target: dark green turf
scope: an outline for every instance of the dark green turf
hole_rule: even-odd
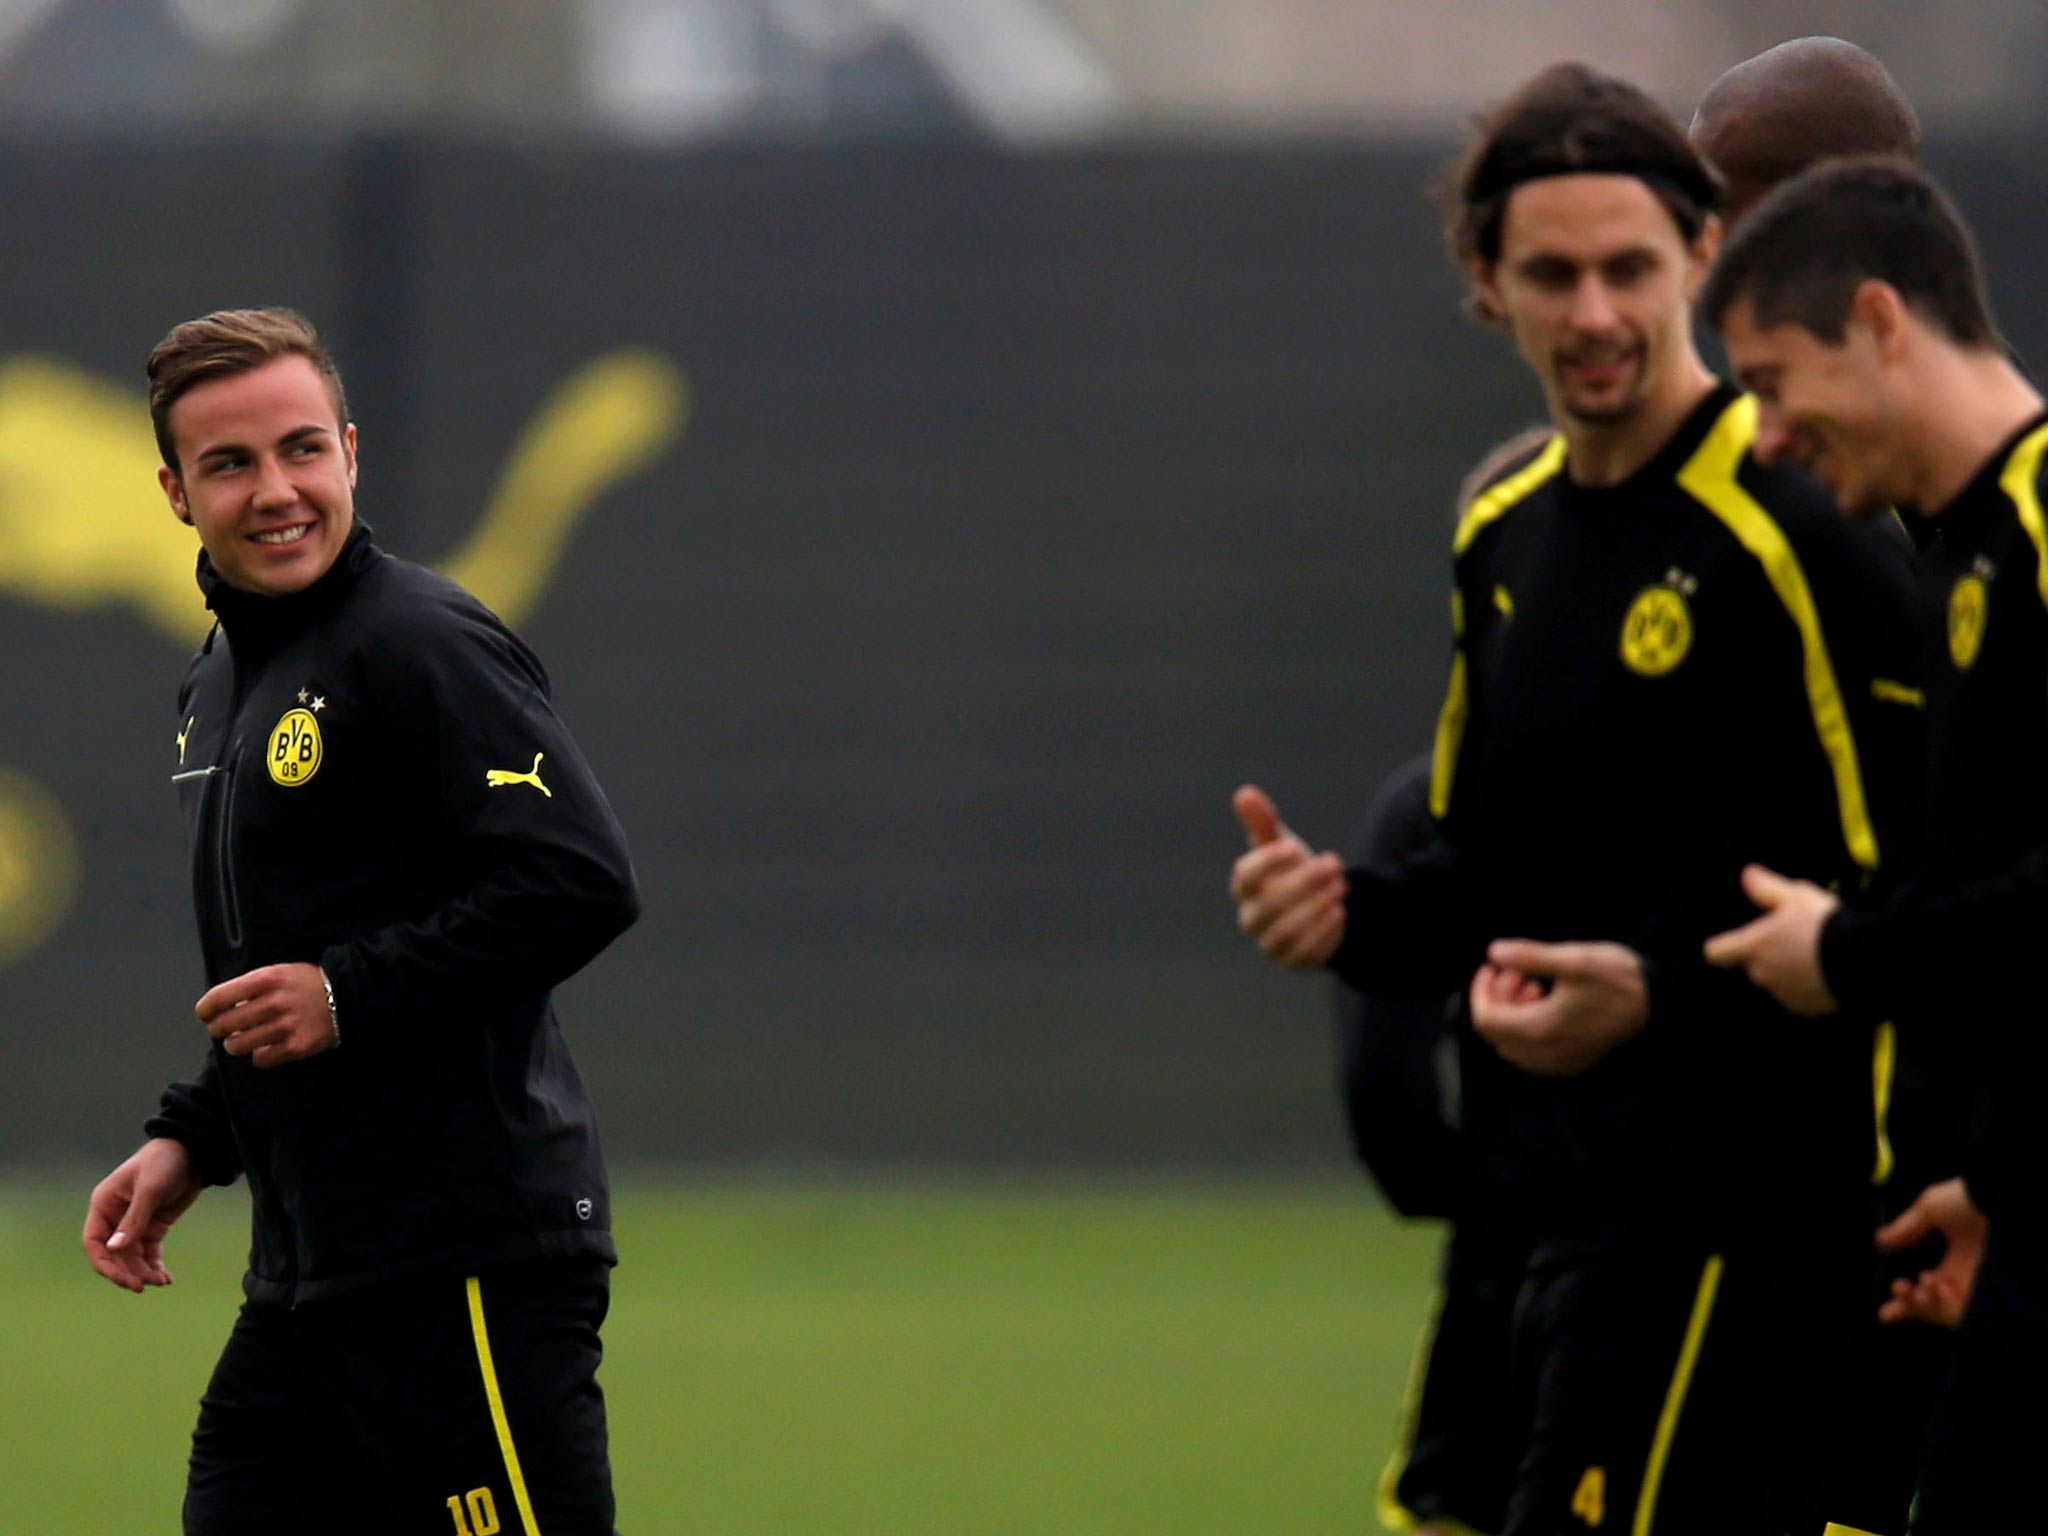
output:
[[[611,1402],[616,1477],[625,1536],[987,1536],[1361,1533],[1375,1528],[1372,1498],[1434,1263],[1435,1232],[1395,1222],[1360,1185],[682,1180],[624,1179],[616,1203],[622,1248],[603,1379]],[[186,1220],[167,1251],[178,1285],[137,1299],[94,1278],[76,1248],[88,1177],[76,1189],[45,1183],[0,1186],[0,1530],[16,1536],[173,1531],[193,1406],[235,1309],[244,1206],[239,1189],[211,1193]]]

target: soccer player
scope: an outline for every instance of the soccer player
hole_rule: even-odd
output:
[[[1913,107],[1880,61],[1858,46],[1836,38],[1811,37],[1786,42],[1728,70],[1702,96],[1689,133],[1695,145],[1723,179],[1725,221],[1730,233],[1771,188],[1822,159],[1870,152],[1918,158],[1921,133]],[[1924,1244],[1890,1253],[1875,1280],[1870,1339],[1845,1390],[1839,1423],[1838,1480],[1829,1512],[1852,1528],[1891,1533],[1905,1527],[1923,1430],[1951,1351],[1950,1331],[1930,1326],[1899,1327],[1878,1318],[1892,1283],[1917,1274],[1934,1256]],[[1966,1075],[1934,1030],[1900,1033],[1888,1024],[1881,1029],[1876,1077],[1890,1086],[1883,1123],[1890,1153],[1876,1172],[1876,1217],[1895,1222],[1922,1188],[1958,1172],[1971,1111]]]
[[[207,988],[195,1010],[212,1042],[197,1077],[169,1088],[142,1147],[92,1191],[82,1243],[97,1272],[133,1292],[171,1283],[162,1252],[172,1225],[207,1187],[247,1176],[253,1209],[246,1300],[200,1406],[183,1515],[186,1533],[357,1531],[611,1536],[613,1515],[603,1399],[595,1378],[613,1248],[606,1181],[591,1109],[554,1018],[549,995],[635,919],[638,899],[622,833],[553,707],[540,662],[485,609],[450,581],[381,552],[353,510],[358,444],[335,366],[302,316],[272,309],[219,312],[176,326],[152,352],[147,373],[165,497],[200,541],[199,581],[217,621],[180,690],[171,776],[187,823]]]
[[[1451,1218],[1435,1293],[1418,1348],[1394,1451],[1380,1477],[1377,1502],[1383,1525],[1433,1536],[1499,1530],[1520,1446],[1510,1392],[1510,1318],[1530,1244],[1518,1212],[1528,1203],[1520,1169],[1483,1162],[1462,1128],[1469,1112],[1485,1114],[1491,1052],[1456,1023],[1464,1008],[1462,991],[1363,992],[1340,978],[1336,981],[1341,1097],[1355,1152],[1393,1207],[1404,1215]],[[1397,769],[1371,803],[1354,863],[1393,869],[1428,852],[1441,837],[1428,803],[1432,761],[1426,754]]]
[[[1958,1235],[1956,1271],[1901,1290],[1901,1310],[1952,1308],[1978,1231],[1970,1202],[1992,1218],[1953,1364],[1928,1443],[1913,1529],[1928,1536],[2016,1527],[2039,1519],[2036,1400],[2048,1366],[2048,1166],[2030,1124],[2043,1065],[2032,950],[2048,914],[2048,561],[2041,483],[2048,425],[2041,395],[2009,359],[1988,309],[1973,240],[1943,192],[1908,162],[1878,159],[1819,166],[1765,199],[1716,274],[1705,301],[1739,374],[1760,400],[1759,455],[1808,463],[1852,515],[1912,508],[1927,610],[1930,845],[1928,873],[1881,905],[1842,899],[1819,884],[1752,867],[1742,883],[1764,915],[1709,942],[1712,960],[1741,969],[1797,1013],[1817,1017],[1860,1008],[1898,1009],[1912,1027],[1988,1021],[1968,1042],[1988,1088],[1991,1122],[1958,1187],[1934,1192],[1901,1223],[1903,1237],[1934,1226]]]
[[[1499,1531],[1520,1448],[1510,1392],[1511,1317],[1531,1242],[1520,1213],[1528,1204],[1524,1170],[1489,1157],[1461,1131],[1468,1113],[1485,1114],[1499,1061],[1464,1027],[1464,991],[1368,992],[1337,976],[1335,986],[1341,1100],[1355,1153],[1395,1209],[1408,1216],[1450,1218],[1430,1313],[1418,1342],[1394,1450],[1382,1470],[1377,1491],[1378,1515],[1387,1529],[1433,1536]],[[1431,757],[1426,753],[1399,768],[1373,798],[1352,863],[1390,869],[1429,856],[1442,835],[1430,808]],[[1462,481],[1455,510],[1458,517],[1492,482],[1545,446],[1552,432],[1548,427],[1525,429],[1492,449]]]
[[[1717,172],[1723,185],[1723,218],[1730,232],[1774,186],[1823,159],[1876,152],[1918,158],[1920,141],[1918,120],[1910,103],[1879,59],[1856,45],[1833,37],[1809,37],[1785,42],[1729,69],[1712,83],[1699,101],[1689,133],[1695,148]]]
[[[1458,645],[1431,784],[1445,849],[1397,870],[1350,869],[1307,848],[1249,785],[1237,802],[1257,844],[1232,871],[1241,926],[1282,965],[1332,964],[1368,987],[1460,984],[1503,935],[1567,941],[1544,987],[1518,975],[1519,950],[1497,945],[1473,992],[1551,1009],[1488,1036],[1506,1063],[1498,1112],[1466,1124],[1541,1174],[1537,1249],[1522,1280],[1513,1329],[1521,1456],[1505,1516],[1508,1536],[1581,1529],[1771,1533],[1818,1512],[1806,1410],[1791,1407],[1782,1381],[1828,1380],[1862,1309],[1872,1131],[1868,1023],[1788,1036],[1784,1017],[1747,989],[1716,984],[1694,947],[1734,904],[1722,885],[1752,847],[1778,846],[1809,873],[1858,884],[1880,865],[1887,771],[1912,725],[1897,702],[1905,595],[1880,543],[1852,536],[1803,477],[1770,471],[1748,455],[1753,410],[1709,373],[1693,345],[1688,308],[1715,250],[1714,183],[1675,123],[1635,88],[1574,65],[1541,74],[1488,118],[1458,172],[1452,231],[1480,310],[1505,325],[1543,387],[1557,435],[1476,498],[1456,536]]]
[[[1365,994],[1338,980],[1341,1096],[1354,1147],[1397,1210],[1453,1218],[1432,1313],[1424,1331],[1399,1442],[1380,1484],[1380,1517],[1390,1530],[1497,1530],[1518,1448],[1504,1430],[1510,1317],[1527,1243],[1518,1214],[1527,1204],[1518,1167],[1475,1164],[1457,1130],[1468,1114],[1485,1112],[1488,1051],[1438,998]],[[1731,229],[1768,187],[1825,157],[1857,152],[1917,154],[1920,133],[1912,107],[1880,60],[1841,38],[1811,37],[1785,42],[1724,72],[1703,95],[1688,137],[1724,183],[1723,223]],[[1902,1529],[1910,1499],[1921,1431],[1947,1358],[1946,1330],[1889,1328],[1873,1317],[1851,1410],[1839,1416],[1830,1512],[1870,1532]],[[1890,1087],[1882,1124],[1890,1156],[1876,1168],[1880,1218],[1897,1219],[1914,1192],[1954,1165],[1961,1109],[1954,1088],[1919,1038],[1901,1045],[1890,1027],[1881,1028],[1873,1076]],[[1425,759],[1398,772],[1376,797],[1354,864],[1369,865],[1415,856],[1432,836]],[[1460,489],[1459,511],[1549,438],[1546,428],[1509,439],[1486,456]],[[1915,1274],[1927,1254],[1909,1249],[1877,1281],[1881,1297],[1890,1278]],[[1488,1003],[1487,1023],[1497,1026],[1515,1005]]]

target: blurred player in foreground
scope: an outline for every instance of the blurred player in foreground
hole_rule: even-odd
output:
[[[1340,979],[1336,984],[1341,1098],[1354,1149],[1393,1207],[1406,1216],[1450,1219],[1431,1309],[1418,1344],[1395,1448],[1381,1475],[1377,1498],[1381,1522],[1391,1529],[1440,1536],[1499,1531],[1521,1446],[1510,1393],[1511,1314],[1531,1244],[1522,1214],[1529,1202],[1523,1170],[1502,1165],[1484,1140],[1464,1134],[1469,1118],[1488,1113],[1488,1088],[1501,1065],[1462,1023],[1463,990],[1363,991]],[[1369,809],[1353,862],[1365,868],[1391,868],[1428,855],[1441,837],[1428,803],[1432,761],[1426,754],[1400,767],[1381,789]]]
[[[1463,1008],[1427,994],[1370,994],[1336,982],[1342,1100],[1355,1150],[1397,1211],[1452,1218],[1435,1301],[1422,1338],[1397,1449],[1380,1482],[1380,1516],[1387,1528],[1432,1533],[1498,1529],[1516,1455],[1506,1401],[1513,1302],[1528,1246],[1519,1215],[1527,1203],[1517,1168],[1483,1165],[1470,1156],[1460,1128],[1469,1114],[1484,1114],[1489,1049],[1458,1023]],[[1879,60],[1839,38],[1813,37],[1784,43],[1723,73],[1704,94],[1689,137],[1721,177],[1729,228],[1772,185],[1826,156],[1863,152],[1918,153],[1918,124],[1912,108]],[[1868,1408],[1861,1423],[1843,1422],[1840,1474],[1829,1508],[1874,1531],[1903,1528],[1920,1429],[1945,1352],[1940,1329],[1875,1339],[1857,1401]],[[1946,1106],[1887,1032],[1878,1068],[1893,1067],[1889,1127],[1900,1173],[1883,1187],[1918,1189],[1905,1179],[1941,1162],[1948,1137],[1930,1138],[1928,1121],[1944,1128]],[[1368,865],[1416,857],[1433,837],[1426,758],[1395,773],[1374,800],[1353,863]],[[1544,446],[1548,428],[1513,437],[1485,457],[1460,490],[1459,513],[1507,468]]]
[[[1895,676],[1907,597],[1880,544],[1841,526],[1818,491],[1749,457],[1753,410],[1707,371],[1693,345],[1688,308],[1715,250],[1714,183],[1675,123],[1636,89],[1578,66],[1555,67],[1490,115],[1458,173],[1452,232],[1481,312],[1506,326],[1544,389],[1558,436],[1476,498],[1457,532],[1457,650],[1431,787],[1444,845],[1400,868],[1346,869],[1284,829],[1266,796],[1247,786],[1236,803],[1255,845],[1232,872],[1241,926],[1280,964],[1335,967],[1369,989],[1473,979],[1474,1018],[1505,1063],[1497,1110],[1466,1124],[1538,1174],[1534,1250],[1512,1323],[1519,1459],[1504,1521],[1509,1536],[1582,1529],[1770,1534],[1817,1514],[1819,1483],[1797,1384],[1832,1380],[1862,1309],[1871,1131],[1868,1025],[1796,1034],[1760,994],[1716,982],[1695,948],[1735,903],[1723,886],[1750,848],[1776,846],[1809,872],[1858,884],[1879,867],[1886,785],[1913,725],[1875,682]],[[1503,937],[1579,941],[1546,950]]]
[[[171,776],[186,818],[207,984],[196,1011],[212,1042],[197,1078],[167,1089],[144,1146],[93,1190],[82,1241],[95,1270],[131,1292],[171,1283],[162,1252],[170,1227],[207,1186],[248,1177],[254,1220],[245,1302],[201,1405],[183,1513],[186,1532],[610,1533],[614,1521],[603,1399],[595,1378],[614,1247],[593,1115],[550,1008],[550,992],[634,921],[638,898],[621,831],[550,701],[541,664],[488,611],[449,581],[381,552],[353,511],[357,438],[334,366],[304,318],[284,309],[219,312],[175,327],[150,355],[151,404],[171,511],[199,535],[199,581],[217,622],[181,689]]]
[[[2042,511],[2048,420],[2041,395],[2011,362],[1989,312],[1973,241],[1946,196],[1909,163],[1877,159],[1820,166],[1766,198],[1716,274],[1705,301],[1739,375],[1761,401],[1759,454],[1808,463],[1852,515],[1912,508],[1927,608],[1930,860],[1928,876],[1875,907],[1760,867],[1744,871],[1744,887],[1765,915],[1709,942],[1713,961],[1742,969],[1796,1012],[1818,1018],[1843,1009],[1899,1009],[1908,1026],[1984,1020],[1970,1044],[1988,1088],[1991,1122],[1960,1183],[1932,1189],[1895,1227],[1896,1240],[1938,1228],[1951,1238],[1944,1262],[1920,1281],[1901,1283],[1894,1311],[1952,1317],[1970,1296],[1953,1367],[1931,1432],[1912,1529],[1919,1536],[2016,1528],[2039,1522],[2039,1394],[2048,1369],[2048,1162],[2032,1123],[2044,1066],[2034,952],[2048,915],[2048,533]]]
[[[1460,1128],[1485,1109],[1491,1050],[1470,1029],[1461,997],[1365,994],[1336,981],[1341,1099],[1355,1150],[1397,1211],[1452,1220],[1430,1319],[1424,1329],[1397,1446],[1379,1485],[1381,1523],[1427,1536],[1498,1530],[1518,1454],[1506,1405],[1513,1304],[1527,1250],[1521,1170],[1472,1158]],[[1858,153],[1918,154],[1919,129],[1912,107],[1881,62],[1857,45],[1826,36],[1783,43],[1724,72],[1703,95],[1688,136],[1723,181],[1725,225],[1730,229],[1775,184],[1826,157]],[[1851,1412],[1841,1415],[1829,1512],[1873,1533],[1904,1530],[1922,1429],[1948,1352],[1946,1329],[1886,1327],[1874,1318]],[[1873,1066],[1885,1133],[1877,1170],[1880,1215],[1888,1220],[1939,1170],[1953,1171],[1959,1112],[1956,1096],[1921,1038],[1901,1044],[1886,1025]],[[1367,866],[1416,857],[1437,832],[1428,810],[1428,758],[1397,771],[1375,798],[1352,862]],[[1512,437],[1486,456],[1460,489],[1459,513],[1509,467],[1539,451],[1551,433],[1547,427]],[[1899,1275],[1919,1269],[1911,1250],[1895,1261]]]
[[[1891,154],[1917,160],[1921,137],[1913,107],[1880,61],[1856,45],[1835,38],[1813,37],[1786,42],[1730,69],[1710,86],[1698,105],[1689,136],[1722,177],[1729,234],[1770,189],[1823,159],[1859,154]],[[1954,1343],[1950,1329],[1902,1320],[1885,1301],[1891,1281],[1917,1274],[1934,1256],[1930,1245],[1914,1244],[1887,1252],[1874,1278],[1869,1340],[1855,1373],[1842,1384],[1835,1481],[1828,1512],[1851,1528],[1893,1536],[1906,1528],[1921,1440]],[[1972,1108],[1967,1075],[1942,1028],[1899,1032],[1889,1020],[1881,1026],[1872,1072],[1881,1114],[1882,1151],[1875,1173],[1875,1217],[1885,1225],[1897,1219],[1922,1188],[1959,1171]],[[1879,1321],[1880,1305],[1894,1321]]]
[[[1338,977],[1334,983],[1341,1101],[1355,1153],[1397,1212],[1450,1220],[1429,1315],[1418,1341],[1396,1443],[1378,1481],[1378,1513],[1387,1529],[1440,1536],[1499,1530],[1520,1449],[1508,1384],[1512,1309],[1529,1251],[1524,1170],[1502,1163],[1462,1129],[1469,1115],[1487,1113],[1488,1084],[1500,1073],[1498,1059],[1469,1029],[1464,991],[1367,992]],[[1364,867],[1394,867],[1430,858],[1442,835],[1430,808],[1431,756],[1424,754],[1396,769],[1371,802],[1351,862]],[[1459,489],[1453,524],[1494,480],[1545,447],[1553,433],[1548,426],[1527,429],[1493,448],[1465,478]]]

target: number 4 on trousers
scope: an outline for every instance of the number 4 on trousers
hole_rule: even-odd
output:
[[[1592,1465],[1583,1475],[1572,1498],[1571,1513],[1584,1522],[1588,1529],[1599,1529],[1604,1522],[1605,1502],[1605,1469]]]

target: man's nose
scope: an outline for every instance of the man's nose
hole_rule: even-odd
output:
[[[288,506],[297,499],[296,489],[281,463],[273,457],[266,456],[258,459],[256,483],[252,499],[255,506],[260,509]]]
[[[1794,442],[1794,434],[1781,415],[1770,406],[1760,405],[1758,414],[1757,431],[1752,452],[1761,463],[1776,463],[1791,455]]]
[[[1578,285],[1574,293],[1570,316],[1572,324],[1579,329],[1589,331],[1603,331],[1613,328],[1617,318],[1616,311],[1605,283],[1597,274],[1589,274]]]

